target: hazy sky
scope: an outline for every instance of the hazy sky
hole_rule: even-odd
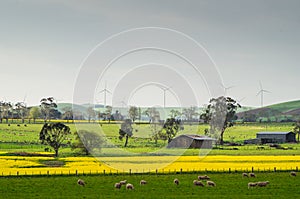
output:
[[[235,86],[228,90],[228,94],[237,99],[244,99],[241,104],[251,106],[260,106],[260,97],[255,95],[259,92],[259,81],[262,81],[263,88],[271,92],[265,94],[264,104],[267,105],[284,101],[300,99],[299,84],[300,68],[299,64],[300,52],[300,1],[296,0],[256,0],[226,0],[162,1],[122,0],[118,1],[74,0],[67,1],[59,0],[0,0],[0,7],[0,84],[0,100],[5,100],[13,102],[21,101],[26,97],[27,104],[38,104],[42,97],[53,96],[60,102],[72,102],[75,85],[84,61],[92,50],[101,42],[113,35],[126,30],[143,27],[160,27],[176,30],[189,36],[198,42],[209,54],[211,59],[215,64],[225,86]],[[146,53],[124,58],[123,62],[115,63],[114,68],[110,73],[120,73],[121,77],[125,72],[120,71],[145,64],[145,71],[160,64],[176,65],[180,62],[173,59],[167,62],[167,56],[162,52],[158,55],[154,52],[150,55]],[[156,84],[148,85],[133,88],[136,93],[132,93],[125,99],[127,103],[141,105],[155,105],[163,106],[163,93]],[[167,106],[176,106],[176,95],[182,95],[171,81],[177,81],[174,75],[174,80],[162,83],[165,86],[173,86],[166,94]],[[122,80],[111,77],[107,80],[107,89],[113,92],[129,81],[125,76]],[[111,43],[111,49],[100,55],[99,60],[124,47],[121,43]],[[196,87],[193,73],[183,69],[181,73],[192,87]],[[192,48],[184,47],[180,41],[173,43],[171,39],[176,39],[170,35],[170,44],[175,48],[180,46],[190,54],[196,53]],[[207,90],[200,94],[197,90],[197,98],[200,104],[207,103],[209,96]],[[97,92],[104,88],[103,81],[95,85]],[[103,93],[96,98],[99,102],[104,103],[104,97]],[[126,46],[136,42],[133,38],[128,38]],[[113,97],[107,94],[107,104],[111,103]],[[160,37],[154,34],[150,40],[157,41]],[[157,76],[153,73],[148,73],[149,80]],[[138,40],[143,40],[142,36],[137,33]],[[129,62],[129,58],[140,62]],[[205,88],[204,83],[198,87]]]

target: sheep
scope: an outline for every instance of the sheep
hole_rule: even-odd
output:
[[[249,177],[247,173],[242,173],[242,176],[245,177]]]
[[[215,182],[211,181],[207,181],[207,186],[210,186],[215,187],[216,186]]]
[[[118,182],[122,185],[126,185],[127,181],[128,180],[125,180]]]
[[[291,176],[295,176],[296,178],[296,174],[297,175],[295,171],[291,171],[290,174]]]
[[[200,186],[204,187],[204,185],[201,181],[195,180],[194,179],[193,184],[196,186]]]
[[[205,175],[203,176],[198,176],[198,180],[209,180],[211,178],[209,176]]]
[[[269,185],[269,181],[265,181],[263,182],[257,182],[257,186],[262,187],[266,187],[267,185],[268,183]]]
[[[120,189],[122,185],[120,184],[122,183],[115,183],[114,187],[117,189]]]
[[[126,185],[126,189],[129,190],[129,189],[132,190],[134,189],[134,186],[132,184],[128,183]]]
[[[173,182],[177,185],[179,185],[179,181],[176,177],[176,180],[175,178]]]
[[[251,187],[256,187],[257,186],[257,182],[249,182],[248,185],[248,189]]]
[[[85,186],[85,183],[82,179],[78,179],[77,184],[81,186]]]
[[[144,185],[148,183],[146,182],[148,181],[142,180],[140,181],[140,185]]]
[[[255,177],[254,178],[257,176],[253,173],[249,173],[250,178],[251,177]]]

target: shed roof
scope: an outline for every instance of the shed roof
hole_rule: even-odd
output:
[[[257,135],[286,135],[290,133],[293,133],[291,132],[258,132]]]
[[[206,136],[201,135],[191,134],[189,135],[186,134],[182,135],[181,135],[177,137],[185,136],[195,140],[214,140],[212,141],[216,140],[216,139]]]

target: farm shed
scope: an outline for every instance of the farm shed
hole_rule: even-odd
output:
[[[257,139],[260,139],[262,144],[269,143],[283,143],[292,142],[296,142],[295,135],[293,132],[258,132],[257,135]]]
[[[203,148],[207,149],[212,148],[213,143],[217,142],[215,141],[217,140],[206,136],[194,135],[180,135],[172,140],[168,145],[168,148]]]

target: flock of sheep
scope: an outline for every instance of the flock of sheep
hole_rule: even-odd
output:
[[[206,184],[209,187],[216,187],[216,183],[210,180],[210,177],[206,175],[202,175],[204,176],[198,176],[197,180],[193,180],[193,185],[196,186],[204,187],[205,185],[202,181],[206,181]],[[125,186],[127,190],[133,190],[134,188],[133,184],[129,183],[127,183],[127,180],[122,180],[122,181],[115,183],[114,186],[117,189],[121,189],[122,186]],[[260,181],[258,182],[249,182],[248,185],[248,189],[252,188],[253,187],[266,187],[269,183],[269,181]],[[242,173],[242,177],[249,177],[256,178],[256,175],[253,173]],[[78,179],[77,184],[81,186],[85,186],[86,183],[81,179]],[[176,177],[173,181],[174,184],[178,186],[180,183],[180,182]],[[142,180],[140,181],[140,185],[146,185],[148,181]],[[293,172],[290,172],[290,175],[295,177],[297,175],[295,171],[291,171]]]
[[[260,181],[258,182],[249,182],[248,185],[248,189],[250,189],[252,187],[266,187],[269,183],[269,181]],[[251,177],[255,178],[257,176],[253,173],[248,173],[250,174],[244,173],[241,175],[244,177]],[[297,175],[295,171],[291,171],[290,174],[292,176],[296,177],[296,175]]]

